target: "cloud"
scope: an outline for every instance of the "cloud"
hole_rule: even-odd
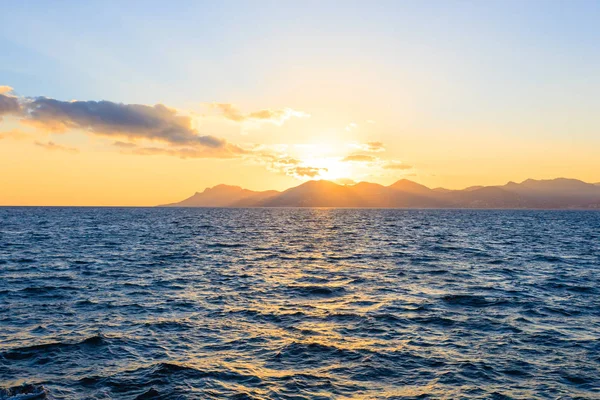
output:
[[[297,111],[290,108],[276,109],[277,110],[265,109],[244,114],[232,104],[226,103],[213,103],[212,106],[218,109],[225,118],[229,120],[242,123],[248,121],[272,123],[276,125],[282,125],[287,120],[293,117],[300,118],[307,118],[311,115],[301,111]]]
[[[194,158],[237,158],[249,152],[238,146],[228,143],[223,147],[218,148],[202,147],[155,147],[141,146],[131,143],[116,141],[113,146],[120,148],[122,153],[126,154],[145,155],[163,155],[179,157],[183,159]]]
[[[246,118],[243,114],[231,104],[225,103],[213,103],[212,106],[220,110],[225,118],[231,120],[238,122],[243,122]]]
[[[132,143],[119,141],[115,141],[114,143],[113,141],[113,146],[121,148],[134,148],[138,147],[136,144]]]
[[[284,151],[286,146],[274,146],[277,147],[282,147],[282,149],[273,149],[272,146],[259,146],[255,151],[247,153],[247,159],[258,164],[263,165],[270,171],[303,180],[307,178],[314,178],[329,170],[326,168],[307,165],[303,160],[292,157]]]
[[[37,142],[36,140],[35,145],[43,148],[47,150],[67,152],[72,154],[79,153],[79,149],[75,148],[59,145],[51,141],[50,141],[46,143]]]
[[[192,125],[191,116],[179,114],[177,110],[161,104],[149,105],[118,103],[104,100],[100,101],[63,101],[45,97],[19,98],[11,95],[12,87],[0,86],[0,118],[4,115],[15,115],[25,124],[51,132],[63,132],[70,129],[75,129],[98,135],[158,141],[175,148],[162,149],[158,146],[144,152],[148,154],[160,153],[189,157],[219,157],[228,158],[244,154],[245,150],[238,146],[229,143],[224,139],[209,135],[201,135]],[[119,141],[116,147],[134,149],[134,147]]]
[[[116,103],[108,101],[74,101],[68,102],[42,97],[38,97],[25,103],[25,121],[33,125],[57,132],[61,132],[70,129],[79,129],[102,135],[119,135],[134,138],[142,138],[162,141],[174,144],[192,144],[215,148],[225,146],[225,140],[211,136],[201,136],[191,127],[191,117],[178,115],[177,111],[160,104],[152,106],[133,104]]]
[[[0,94],[4,94],[9,93],[13,91],[13,88],[9,86],[4,85],[0,85]]]
[[[353,154],[355,155],[350,155],[341,160],[347,162],[372,162],[377,160],[377,158],[369,155],[357,154]]]
[[[292,157],[285,152],[287,146],[285,145],[268,146],[264,145],[258,145],[249,152],[254,160],[267,165],[278,171],[282,168],[289,166],[297,165],[301,164],[301,160]]]
[[[376,141],[371,141],[373,142],[359,143],[350,143],[349,146],[359,150],[361,151],[370,152],[381,152],[385,151],[384,143]]]
[[[372,142],[368,142],[366,143],[367,149],[367,151],[376,152],[380,152],[385,150],[384,144],[381,142],[374,141]]]
[[[289,157],[281,157],[283,158],[278,158],[275,160],[273,162],[279,165],[286,166],[292,165],[296,165],[301,164],[301,161],[300,160]]]
[[[349,132],[357,128],[359,126],[356,123],[352,122],[348,124],[345,128],[345,130]]]
[[[314,178],[318,176],[323,172],[327,172],[328,170],[327,168],[323,168],[304,166],[298,166],[296,167],[290,168],[285,171],[287,175],[299,178],[309,177],[310,178]]]
[[[3,115],[17,115],[21,113],[21,106],[19,102],[18,98],[4,93],[8,93],[10,91],[5,89],[7,88],[13,90],[7,86],[0,86],[0,122]]]
[[[10,139],[17,140],[24,139],[29,137],[29,135],[18,129],[12,129],[12,130],[4,132],[0,132],[0,140],[5,139]]]
[[[235,158],[240,153],[232,152],[216,151],[212,149],[204,148],[182,148],[174,149],[154,147],[141,147],[134,150],[132,153],[139,155],[159,155],[176,156],[183,159],[192,158]]]
[[[389,162],[383,166],[384,169],[403,170],[409,170],[413,168],[413,166],[401,163],[402,162]]]

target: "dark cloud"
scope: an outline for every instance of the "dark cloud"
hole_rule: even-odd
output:
[[[376,157],[370,156],[371,155],[353,154],[355,155],[350,155],[344,158],[342,161],[347,162],[372,162],[376,160]]]
[[[150,106],[145,105],[116,103],[108,101],[76,101],[68,102],[43,97],[39,97],[27,102],[25,108],[26,113],[25,120],[30,123],[54,131],[63,131],[69,129],[80,129],[103,135],[122,135],[127,137],[160,140],[173,144],[198,145],[215,148],[223,147],[227,142],[213,136],[200,136],[191,126],[191,117],[178,115],[176,111],[161,104]]]
[[[0,93],[0,121],[3,115],[13,115],[21,113],[21,106],[17,98],[12,96]]]

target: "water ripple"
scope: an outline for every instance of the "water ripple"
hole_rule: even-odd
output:
[[[556,211],[272,209],[0,208],[0,400],[97,398],[150,399],[207,398],[268,399],[386,398],[391,399],[443,398],[506,399],[553,398],[600,398],[600,235],[600,212]]]

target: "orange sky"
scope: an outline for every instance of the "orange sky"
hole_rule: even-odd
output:
[[[141,148],[145,146],[170,150],[176,147],[157,141],[142,139],[129,140],[126,135],[109,136],[95,134],[79,129],[56,133],[28,125],[12,117],[5,118],[0,141],[0,184],[3,189],[0,195],[0,205],[153,205],[177,201],[205,188],[221,183],[240,185],[255,190],[276,189],[281,190],[311,179],[368,181],[389,184],[400,178],[407,178],[434,187],[461,188],[477,184],[503,184],[510,180],[520,181],[530,177],[536,178],[573,177],[592,182],[600,181],[600,166],[596,152],[597,147],[558,138],[540,145],[534,140],[512,138],[490,129],[485,137],[474,126],[471,132],[445,130],[446,137],[429,131],[393,135],[393,127],[383,122],[350,122],[335,129],[333,122],[311,116],[305,118],[291,119],[280,125],[275,124],[254,126],[227,120],[221,116],[198,117],[198,125],[210,126],[212,131],[232,132],[227,136],[235,138],[249,152],[232,158],[185,158],[170,154],[134,154],[132,149],[114,146],[115,141],[130,142]],[[315,175],[300,175],[295,172],[314,171]],[[293,159],[297,164],[285,164],[287,159]]]

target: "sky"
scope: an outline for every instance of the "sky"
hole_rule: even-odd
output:
[[[221,182],[255,190],[286,189],[311,179],[326,179],[345,184],[364,180],[388,185],[403,177],[433,187],[458,189],[474,185],[498,185],[513,181],[566,177],[600,183],[600,2],[596,1],[244,1],[127,1],[61,1],[50,4],[28,1],[4,3],[0,16],[0,205],[154,205],[178,201]]]

